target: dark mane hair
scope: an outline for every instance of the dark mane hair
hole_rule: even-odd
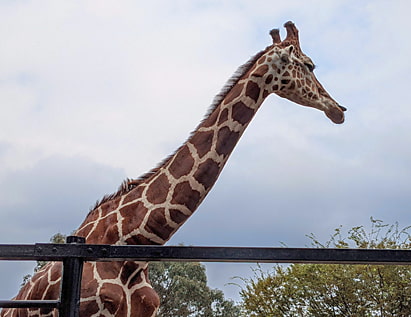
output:
[[[252,67],[256,62],[266,51],[266,50],[261,51],[249,59],[245,64],[241,65],[223,87],[219,94],[215,96],[213,101],[203,120],[199,125],[200,127],[203,122],[219,105],[222,102],[229,92],[238,82]],[[159,164],[148,172],[142,175],[136,179],[125,179],[116,192],[105,196],[95,204],[91,211],[97,208],[106,202],[121,196],[129,192],[140,184],[148,179],[156,173],[160,168],[168,163],[174,155],[181,147],[172,154],[165,159]],[[189,135],[191,136],[194,132]]]

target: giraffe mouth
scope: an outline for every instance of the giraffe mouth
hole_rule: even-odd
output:
[[[344,122],[345,118],[344,112],[348,109],[344,107],[339,105],[337,105],[332,107],[331,107],[326,110],[325,111],[326,116],[334,123],[337,124],[341,124]]]

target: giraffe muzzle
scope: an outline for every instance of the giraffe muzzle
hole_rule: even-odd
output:
[[[345,118],[344,112],[347,110],[346,108],[337,104],[333,104],[335,105],[328,106],[326,110],[324,110],[324,111],[326,115],[332,122],[337,124],[341,124],[344,122]]]

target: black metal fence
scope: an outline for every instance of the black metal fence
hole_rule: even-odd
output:
[[[29,245],[0,245],[0,260],[26,260],[63,261],[63,268],[60,299],[52,301],[18,301],[0,300],[0,308],[54,308],[59,310],[59,317],[78,317],[82,271],[84,261],[121,261],[125,260],[148,261],[208,262],[238,262],[261,263],[307,263],[330,264],[364,264],[411,265],[411,250],[367,249],[332,249],[310,248],[266,248],[244,247],[203,247],[181,246],[129,246],[95,245],[84,244],[84,238],[69,236],[66,244],[44,244],[40,243]]]

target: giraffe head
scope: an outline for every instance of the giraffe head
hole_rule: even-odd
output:
[[[343,123],[345,108],[341,106],[330,96],[317,79],[314,73],[315,66],[311,59],[303,53],[300,47],[297,27],[290,21],[284,24],[287,32],[286,37],[282,42],[277,28],[269,32],[273,40],[273,45],[267,47],[264,54],[259,58],[256,65],[251,72],[251,76],[261,77],[267,93],[275,93],[281,97],[286,98],[300,105],[311,107],[321,110],[335,123]]]

